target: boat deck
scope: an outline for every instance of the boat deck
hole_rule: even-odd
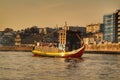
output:
[[[37,46],[36,45],[35,50],[39,50],[43,52],[62,52],[64,51],[60,50],[56,47],[51,47],[47,46],[41,47],[42,46]]]

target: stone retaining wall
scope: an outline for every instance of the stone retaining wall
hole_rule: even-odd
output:
[[[98,52],[96,51],[100,52],[98,51],[105,52],[119,52],[120,54],[120,44],[116,43],[112,43],[114,44],[99,44],[95,45],[97,44],[90,45],[86,45],[86,47],[85,51],[95,51]]]
[[[0,46],[0,51],[32,51],[33,47],[25,46]]]

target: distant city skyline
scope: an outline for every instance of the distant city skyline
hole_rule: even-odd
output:
[[[103,16],[107,14],[113,13],[114,12],[118,9],[120,9],[120,0],[0,0],[0,30],[3,30],[8,27],[9,28],[11,28],[15,30],[24,29],[28,27],[36,26],[41,27],[55,27],[56,25],[60,26],[64,26],[64,22],[67,21],[69,26],[84,26],[93,23],[102,23],[103,21]]]

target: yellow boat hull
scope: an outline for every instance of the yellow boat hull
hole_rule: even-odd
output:
[[[41,56],[54,57],[58,57],[69,58],[73,58],[71,57],[75,58],[78,58],[82,56],[84,52],[85,46],[83,45],[82,47],[76,50],[75,50],[68,52],[45,52],[38,50],[33,50],[32,53],[36,56]]]

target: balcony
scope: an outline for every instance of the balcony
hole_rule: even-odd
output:
[[[120,35],[120,32],[118,32],[118,35]]]
[[[120,19],[120,16],[117,18]]]
[[[120,15],[120,12],[117,14]]]
[[[120,23],[116,24],[120,27]]]
[[[118,31],[120,31],[120,28],[118,28]]]
[[[119,25],[120,24],[120,20],[118,20]]]

